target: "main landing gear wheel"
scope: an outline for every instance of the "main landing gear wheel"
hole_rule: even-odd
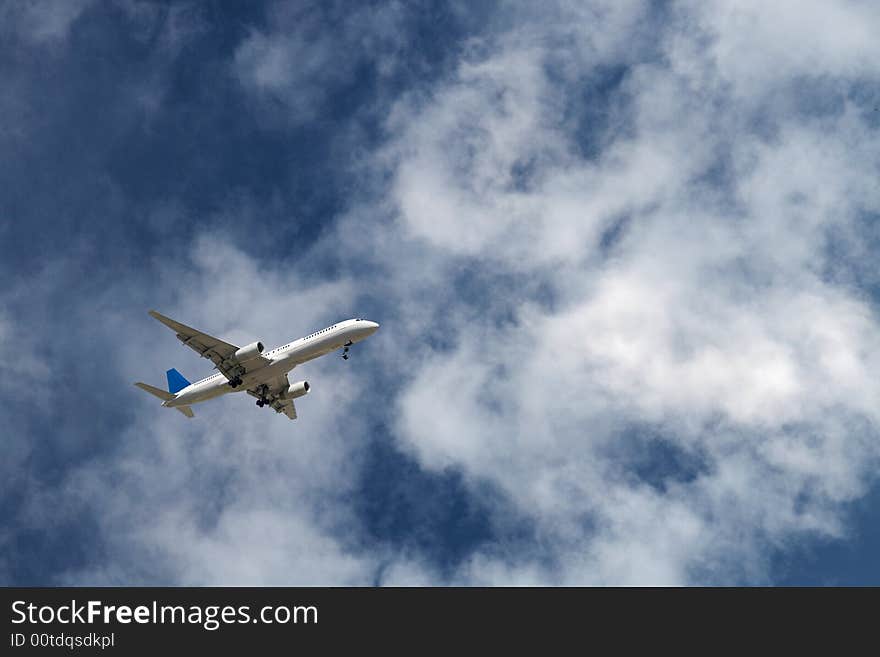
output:
[[[261,408],[264,407],[266,402],[260,399],[259,398],[256,402],[256,405]]]
[[[232,379],[229,382],[230,387],[235,388],[239,386],[243,383],[242,379],[240,377],[236,377]]]

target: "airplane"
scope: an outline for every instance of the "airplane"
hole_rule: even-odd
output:
[[[245,391],[256,399],[256,406],[271,408],[293,420],[297,417],[294,400],[307,394],[312,389],[308,381],[289,382],[287,374],[297,366],[338,349],[342,349],[342,358],[348,360],[350,347],[375,333],[379,327],[378,323],[360,318],[346,320],[269,351],[264,351],[264,345],[259,341],[240,347],[226,342],[178,322],[151,309],[149,314],[175,332],[178,339],[186,346],[212,361],[219,372],[191,384],[174,368],[166,371],[168,391],[140,382],[133,384],[162,400],[162,406],[176,409],[189,418],[195,417],[190,405],[229,393]]]

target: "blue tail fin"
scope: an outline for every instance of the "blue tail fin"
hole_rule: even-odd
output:
[[[190,382],[174,368],[167,370],[166,375],[168,383],[168,391],[175,394],[189,385],[190,385]]]

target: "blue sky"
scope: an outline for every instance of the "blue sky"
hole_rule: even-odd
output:
[[[524,3],[80,2],[0,4],[1,232],[5,286],[0,294],[1,420],[6,428],[0,492],[0,580],[7,584],[878,584],[878,361],[876,234],[880,125],[876,34],[880,12],[870,4],[644,2]],[[161,384],[170,366],[199,379],[209,369],[146,315],[150,307],[233,341],[277,345],[350,315],[375,318],[383,329],[348,360],[326,358],[301,368],[314,387],[291,424],[233,397],[196,407],[195,421],[162,410],[131,382]]]

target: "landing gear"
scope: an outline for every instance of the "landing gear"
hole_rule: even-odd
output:
[[[350,346],[353,344],[351,341],[349,341],[343,345],[343,350],[342,357],[344,360],[348,360],[349,356],[348,354]]]
[[[259,396],[256,401],[256,405],[261,408],[271,403],[267,396],[269,392],[268,386],[262,385],[255,391]]]
[[[237,376],[232,379],[230,379],[229,383],[230,387],[235,388],[243,384],[242,378]]]

